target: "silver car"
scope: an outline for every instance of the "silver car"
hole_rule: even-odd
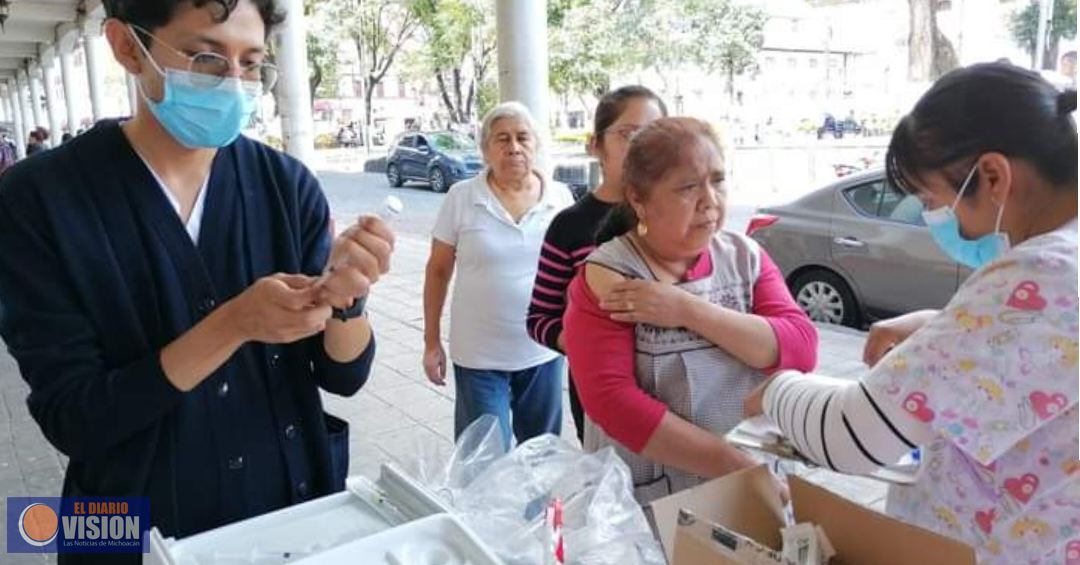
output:
[[[922,206],[918,199],[892,188],[885,179],[884,171],[878,170],[853,175],[785,205],[760,209],[750,222],[747,233],[762,245],[782,271],[797,302],[814,321],[862,328],[872,320],[926,308],[939,308],[945,305],[971,270],[948,258],[935,244],[921,217]]]

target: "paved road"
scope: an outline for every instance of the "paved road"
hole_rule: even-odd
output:
[[[370,173],[323,172],[318,175],[331,206],[339,227],[346,225],[362,213],[374,213],[381,209],[385,198],[392,194],[398,196],[405,205],[405,211],[393,221],[395,230],[401,233],[428,237],[444,195],[431,192],[426,185],[410,183],[401,188],[391,188],[383,175]],[[746,204],[734,204],[729,206],[726,228],[743,232],[753,212],[754,206]]]

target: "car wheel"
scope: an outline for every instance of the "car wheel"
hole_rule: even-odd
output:
[[[387,168],[387,176],[390,186],[396,188],[401,187],[404,182],[400,172],[399,166],[395,164],[390,164]]]
[[[430,170],[429,177],[430,185],[433,192],[438,193],[444,193],[448,188],[445,176],[441,169],[437,167]]]
[[[815,322],[859,328],[861,323],[859,308],[853,293],[847,283],[834,273],[824,270],[813,270],[798,276],[792,285],[795,300],[802,310]]]

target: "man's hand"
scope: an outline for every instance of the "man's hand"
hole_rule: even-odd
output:
[[[375,216],[364,216],[335,239],[328,262],[325,275],[319,279],[318,290],[318,298],[321,302],[337,308],[344,309],[350,307],[357,298],[367,295],[370,289],[389,269],[394,246],[394,235],[385,222]]]
[[[252,341],[266,343],[291,343],[311,336],[323,331],[331,313],[330,306],[318,304],[318,289],[314,284],[316,279],[312,277],[279,273],[259,279],[239,295],[224,305],[237,335],[245,342]]]

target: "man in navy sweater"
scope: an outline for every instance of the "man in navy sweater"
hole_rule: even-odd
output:
[[[239,135],[261,95],[272,87],[278,72],[266,59],[266,35],[283,20],[271,0],[106,0],[105,32],[116,60],[137,80],[139,95],[136,117],[122,123],[105,122],[64,145],[14,166],[0,184],[0,331],[31,390],[27,405],[49,441],[69,457],[63,496],[142,496],[150,498],[151,522],[169,536],[188,535],[340,490],[348,468],[346,425],[323,412],[319,390],[346,396],[356,393],[368,378],[376,344],[362,307],[371,285],[388,270],[394,236],[378,218],[364,216],[334,239],[327,202],[316,179],[299,161]],[[60,554],[61,563],[138,561],[140,556]]]

